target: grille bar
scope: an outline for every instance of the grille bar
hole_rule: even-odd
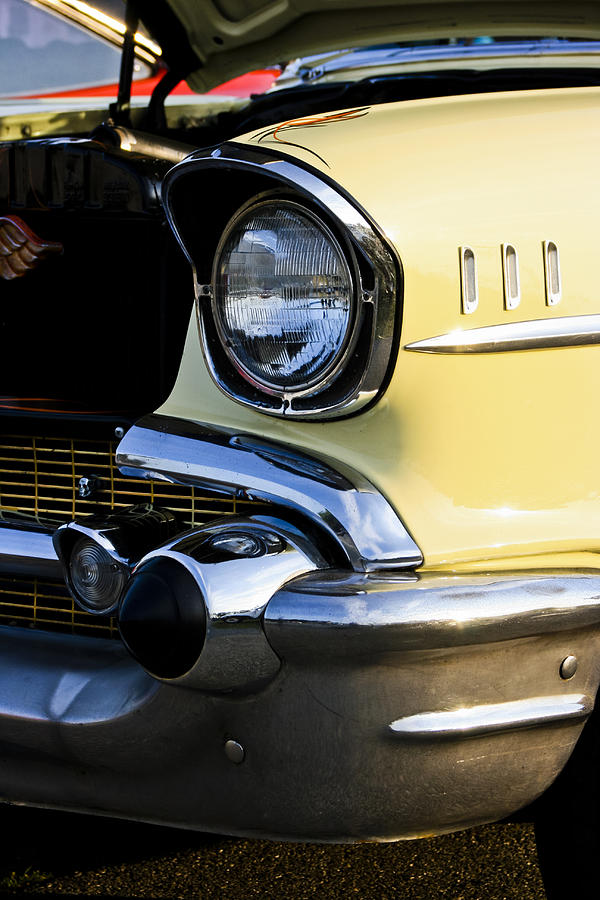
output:
[[[66,521],[80,516],[116,510],[138,503],[151,503],[170,509],[181,517],[183,528],[202,524],[212,517],[248,513],[254,502],[216,494],[212,495],[206,490],[159,481],[137,479],[121,475],[114,461],[116,443],[112,441],[75,440],[68,438],[47,438],[15,435],[4,438],[0,443],[0,508],[37,515],[48,515],[60,517]],[[92,499],[79,498],[77,488],[80,477],[98,475],[102,487]]]
[[[0,625],[11,625],[74,634],[83,634],[105,638],[118,638],[118,629],[115,618],[94,616],[79,609],[68,591],[64,582],[38,578],[28,579],[16,577],[0,576]]]

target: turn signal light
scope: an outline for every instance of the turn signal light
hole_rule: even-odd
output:
[[[74,546],[69,563],[71,583],[80,603],[89,611],[102,614],[110,611],[114,608],[123,588],[129,570],[126,566],[116,561],[104,547],[87,537],[81,537]]]
[[[147,552],[170,538],[180,530],[174,515],[169,511],[142,504],[105,518],[93,515],[79,521],[70,522],[60,527],[53,536],[54,547],[61,562],[66,583],[78,605],[88,612],[98,615],[109,615],[116,609],[122,592],[132,569]]]

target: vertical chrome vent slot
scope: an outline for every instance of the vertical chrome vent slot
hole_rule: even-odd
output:
[[[510,244],[502,244],[501,247],[504,294],[504,308],[507,310],[515,309],[520,303],[520,286],[518,256],[515,247]]]
[[[478,305],[478,290],[476,260],[474,252],[471,248],[467,246],[459,247],[462,314],[469,314],[474,312]]]
[[[545,284],[546,306],[552,306],[558,304],[561,298],[561,283],[559,253],[557,245],[552,241],[543,241],[543,248]]]

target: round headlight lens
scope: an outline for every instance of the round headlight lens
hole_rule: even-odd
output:
[[[345,349],[352,330],[354,310],[352,277],[345,256],[335,237],[320,220],[296,204],[279,201],[260,203],[243,213],[231,226],[216,262],[215,273],[215,317],[222,341],[237,370],[249,380],[276,391],[303,391],[320,382],[334,368]]]

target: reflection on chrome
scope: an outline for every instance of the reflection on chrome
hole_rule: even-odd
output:
[[[436,650],[547,634],[587,627],[600,623],[600,576],[595,573],[543,573],[532,571],[460,575],[430,574],[390,576],[384,573],[362,574],[332,570],[300,578],[276,594],[267,607],[264,618],[267,634],[281,638],[294,654],[301,648],[307,653],[347,653],[356,640],[365,653],[413,650]],[[321,632],[316,625],[327,625]]]
[[[533,697],[520,700],[450,710],[426,712],[405,717],[392,722],[388,728],[399,737],[417,739],[474,737],[497,732],[503,732],[583,718],[592,711],[593,701],[589,696],[577,694],[567,694],[541,697]]]
[[[131,477],[162,478],[173,482],[220,489],[229,494],[270,501],[305,516],[332,538],[345,555],[351,566],[359,571],[412,566],[422,563],[422,554],[395,511],[381,493],[357,471],[337,462],[333,464],[277,443],[228,430],[159,415],[152,415],[143,419],[129,430],[117,448],[117,465]]]
[[[43,524],[38,517],[0,508],[0,572],[34,576],[57,577],[61,571],[61,566],[52,542],[52,536],[56,526],[52,526],[49,521]]]
[[[451,354],[486,353],[529,350],[592,345],[600,343],[600,315],[584,315],[535,320],[456,331],[404,345],[405,350],[428,353]]]
[[[206,690],[225,691],[246,689],[271,678],[278,672],[281,662],[266,640],[261,621],[264,609],[275,592],[288,581],[325,564],[319,553],[303,535],[287,528],[286,523],[270,517],[263,522],[260,516],[217,522],[189,532],[148,553],[137,566],[124,596],[119,615],[121,633],[130,649],[148,671],[156,677]],[[203,607],[205,626],[195,651],[180,670],[180,660],[172,661],[170,646],[167,653],[154,649],[148,657],[146,633],[137,625],[146,615],[146,588],[136,591],[136,580],[144,581],[150,572],[160,569],[166,560],[172,571],[182,567],[192,576],[193,589],[188,582],[182,591],[172,579],[168,589],[177,597],[178,617],[171,622],[171,635],[177,631],[182,620],[193,622],[196,607]],[[249,553],[232,550],[232,538],[246,537],[254,547]],[[168,673],[160,668],[166,658],[169,666]],[[158,666],[153,666],[153,658],[158,658]],[[126,612],[125,630],[123,619],[124,608]],[[137,645],[141,648],[141,655],[136,652]]]

